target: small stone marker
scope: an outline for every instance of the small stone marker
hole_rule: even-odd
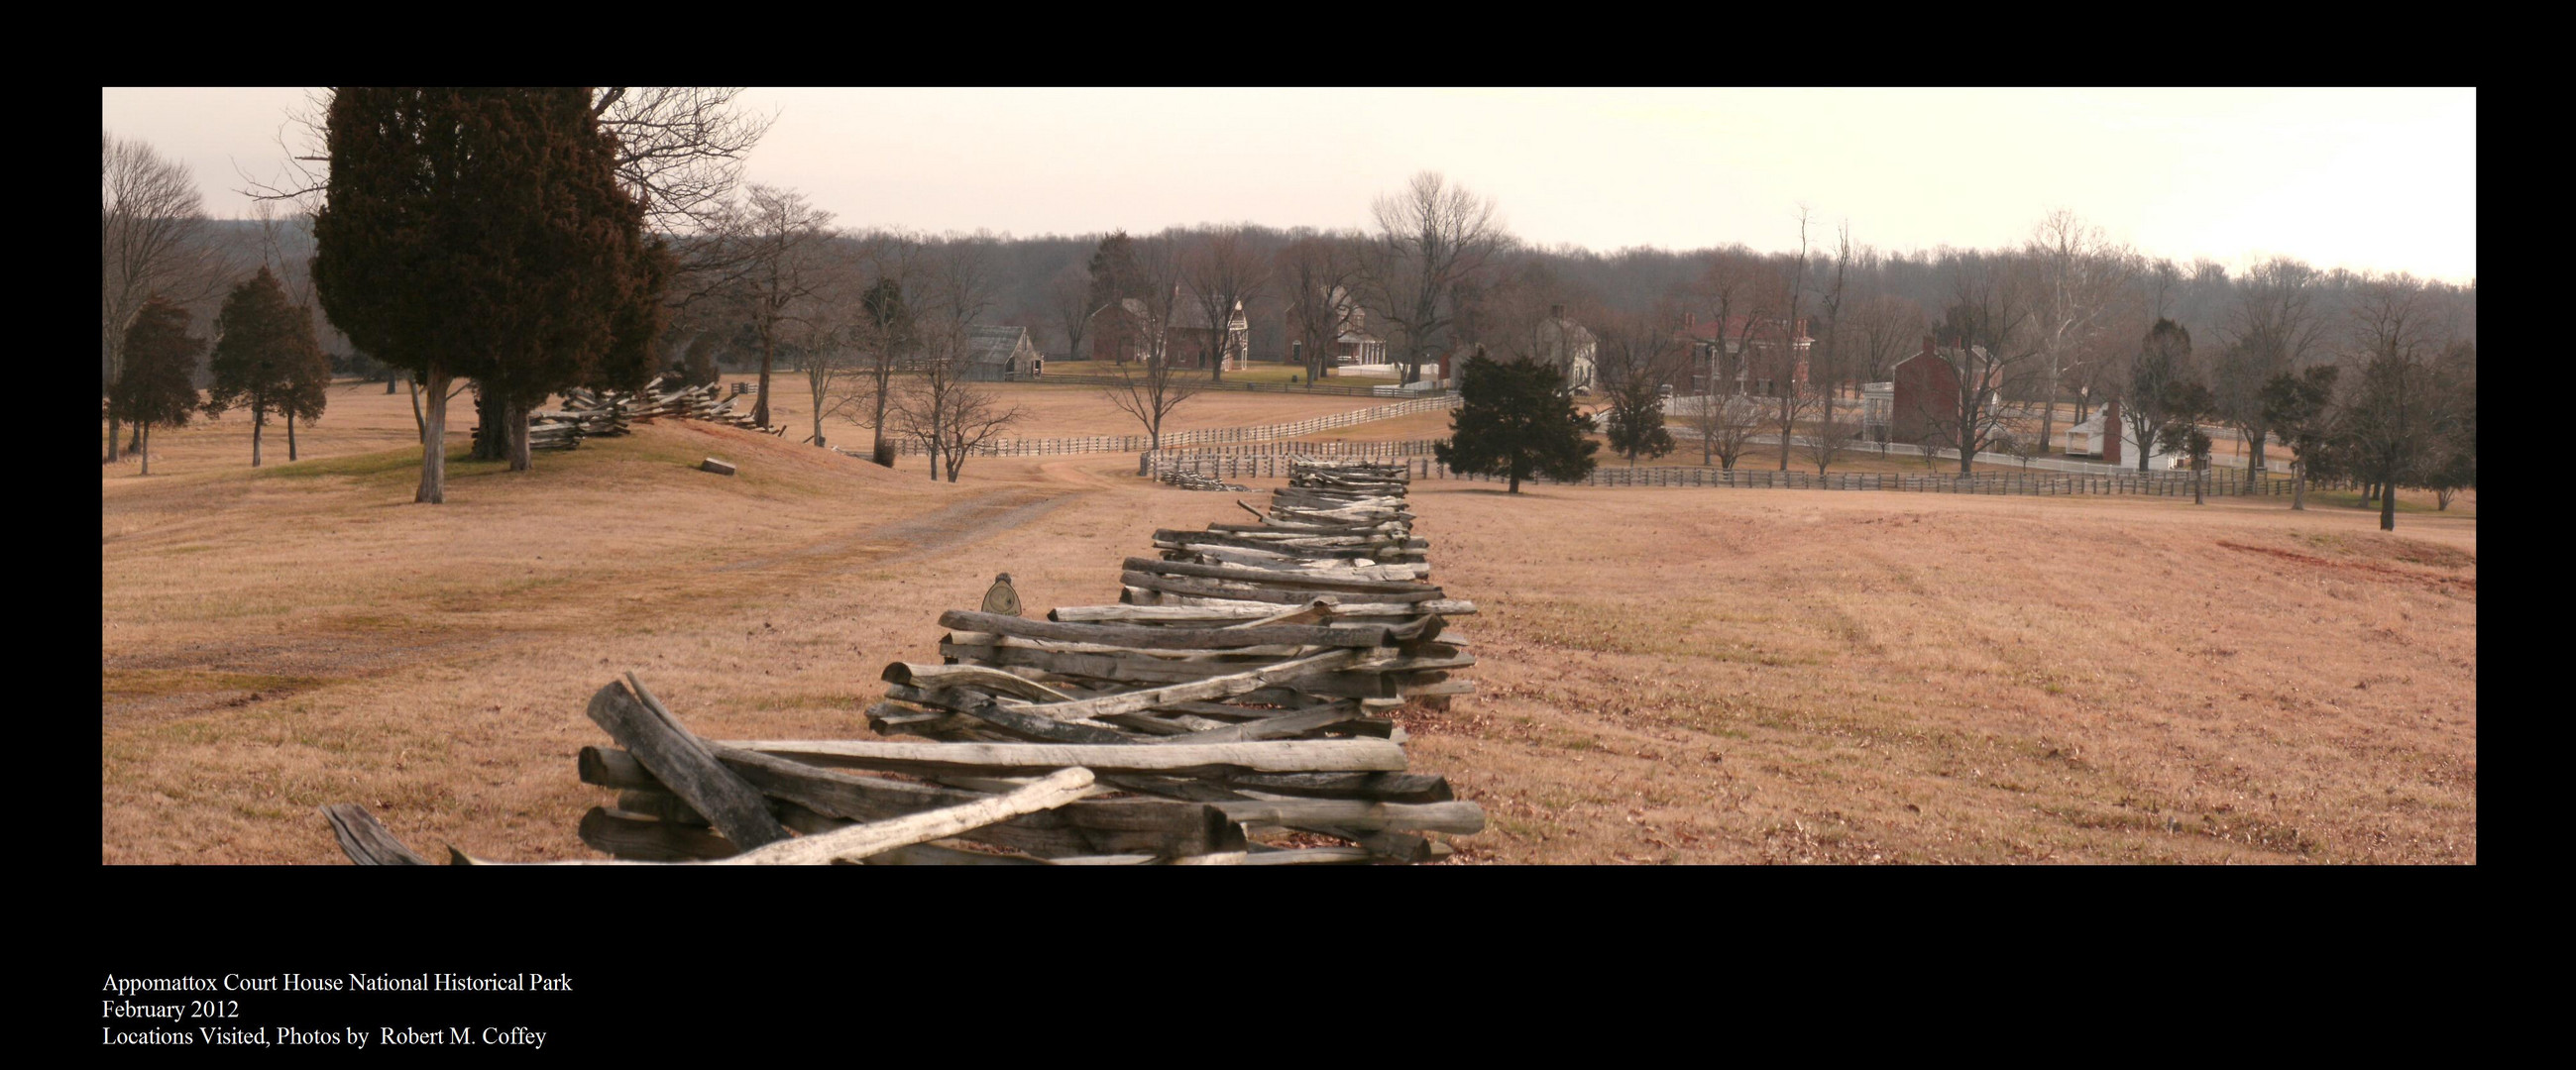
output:
[[[998,574],[986,593],[982,603],[983,612],[1017,617],[1022,615],[1022,607],[1008,572]]]
[[[736,466],[732,463],[709,457],[702,461],[701,470],[717,474],[731,476],[736,473]]]

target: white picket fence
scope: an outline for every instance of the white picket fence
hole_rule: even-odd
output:
[[[1163,448],[1258,442],[1296,438],[1364,423],[1427,412],[1445,411],[1457,407],[1462,399],[1455,394],[1408,400],[1289,423],[1164,432],[1161,443]],[[977,456],[1021,456],[1144,451],[1153,447],[1148,435],[1122,435],[1063,438],[998,440],[974,451]],[[926,452],[920,441],[908,440],[898,442],[897,453],[916,457]]]

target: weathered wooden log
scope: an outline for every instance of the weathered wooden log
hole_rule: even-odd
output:
[[[1366,598],[1343,598],[1347,601],[1407,603],[1445,599],[1439,587],[1416,583],[1339,582],[1326,580],[1307,580],[1282,574],[1234,571],[1168,562],[1152,562],[1164,568],[1140,570],[1131,568],[1121,573],[1120,582],[1127,586],[1176,594],[1237,600],[1303,604],[1319,594],[1362,595]],[[1214,576],[1178,573],[1173,569],[1208,569]]]
[[[1156,626],[1168,624],[1193,624],[1215,626],[1255,619],[1278,612],[1277,605],[1225,601],[1207,605],[1109,605],[1058,607],[1049,611],[1049,618],[1071,623],[1112,622]],[[1331,619],[1337,622],[1356,617],[1400,617],[1407,621],[1422,615],[1465,616],[1477,614],[1475,602],[1459,599],[1440,599],[1415,603],[1341,602],[1332,609]]]
[[[1117,684],[1154,683],[1163,686],[1201,685],[1265,667],[1261,662],[1178,661],[1149,658],[1054,652],[1014,647],[971,646],[943,643],[940,648],[943,655],[987,665],[1041,670],[1053,674]],[[1329,697],[1398,698],[1392,687],[1403,679],[1375,671],[1314,672],[1303,668],[1293,687],[1300,692]],[[1194,700],[1240,693],[1228,689],[1212,694],[1190,693]],[[1294,662],[1272,662],[1267,667],[1298,664]]]
[[[1371,852],[1365,847],[1312,847],[1248,853],[1241,865],[1254,866],[1326,864],[1369,864],[1374,860]]]
[[[581,819],[577,832],[584,844],[620,859],[644,861],[680,861],[725,858],[741,853],[738,845],[707,830],[622,811],[593,806]]]
[[[937,689],[961,686],[973,686],[985,691],[1041,702],[1075,701],[1076,697],[1059,690],[1000,670],[968,665],[935,665],[895,662],[886,666],[881,675],[882,681],[925,689]]]
[[[1315,536],[1345,536],[1384,533],[1399,537],[1409,537],[1409,525],[1385,521],[1373,522],[1284,522],[1275,520],[1255,525],[1212,523],[1207,526],[1209,531],[1286,536],[1294,535]]]
[[[1348,650],[1334,650],[1308,657],[1195,681],[1068,702],[1027,706],[1023,712],[1059,719],[1096,718],[1110,714],[1147,712],[1166,702],[1203,700],[1248,692],[1281,681],[1302,681],[1351,663],[1358,655]]]
[[[1384,534],[1361,536],[1329,536],[1292,532],[1195,531],[1182,529],[1156,529],[1151,540],[1157,544],[1229,546],[1246,549],[1289,549],[1313,552],[1347,552],[1382,548],[1395,551],[1428,551],[1428,540],[1416,537],[1401,538]]]
[[[1357,800],[1321,799],[1229,801],[1209,803],[1226,813],[1228,818],[1241,823],[1292,826],[1325,825],[1358,831],[1433,831],[1466,834],[1482,831],[1485,821],[1482,809],[1470,801],[1415,804],[1393,804]]]
[[[1346,709],[1335,707],[1312,712],[1302,711],[1277,717],[1265,718],[1181,736],[1165,736],[1147,742],[1159,746],[1235,742],[1287,738],[1336,726],[1360,718],[1355,707]]]
[[[701,470],[717,474],[730,476],[736,474],[736,466],[731,463],[710,457],[702,460]]]
[[[1325,647],[1278,644],[1220,649],[1192,649],[1039,639],[955,630],[944,636],[943,641],[957,646],[998,646],[1061,653],[1102,654],[1121,657],[1146,657],[1166,660],[1219,662],[1229,659],[1283,658],[1304,656],[1322,651]]]
[[[1379,740],[1270,741],[1207,745],[1099,746],[1040,744],[958,744],[847,740],[750,740],[721,742],[720,747],[761,752],[811,764],[905,772],[1002,772],[1048,770],[1081,765],[1098,771],[1219,774],[1360,771],[1403,771],[1406,763],[1401,745]]]
[[[1062,806],[1080,796],[1094,782],[1091,769],[1076,767],[1059,770],[1030,785],[1001,796],[771,844],[722,860],[719,864],[826,864],[852,862],[891,849],[958,835],[1025,814]]]
[[[720,765],[702,742],[682,728],[631,673],[625,682],[612,682],[594,695],[587,708],[588,716],[637,759],[661,783],[710,820],[714,827],[739,846],[754,847],[786,839],[789,834],[770,813],[759,792]]]
[[[1035,742],[1112,745],[1143,743],[1153,741],[1148,738],[1086,723],[1075,723],[1028,712],[1032,707],[1007,707],[988,701],[959,708],[960,714],[988,724],[1002,734]]]
[[[1203,854],[1241,848],[1240,830],[1219,813],[1201,805],[1138,800],[1080,801],[1042,814],[1031,814],[964,834],[963,838],[1044,858],[1129,853],[1152,855]],[[783,824],[807,835],[853,822],[882,820],[989,797],[981,792],[825,769],[755,751],[718,750],[726,765],[770,796]],[[645,778],[642,787],[659,790],[642,767],[621,751],[601,750],[597,757],[584,760],[585,782],[599,783],[591,777],[623,781],[626,771]],[[601,786],[640,786],[628,781]]]
[[[1131,853],[1179,855],[1238,849],[1242,844],[1239,828],[1206,806],[1138,800],[1077,802],[1046,813],[1031,814],[962,834],[964,838],[1045,858]],[[849,774],[749,752],[726,752],[730,763],[794,808],[831,819],[880,820],[941,806],[958,805],[984,796],[976,791]]]
[[[1231,787],[1273,794],[1317,798],[1365,799],[1389,802],[1416,803],[1443,802],[1456,798],[1444,777],[1430,774],[1376,772],[1372,773],[1317,773],[1243,774],[1226,777],[1223,782]]]
[[[660,789],[630,789],[619,792],[614,809],[629,814],[693,828],[707,828],[711,825],[704,816],[697,813],[676,796]]]
[[[1369,582],[1420,582],[1429,576],[1428,564],[1406,563],[1378,563],[1376,558],[1360,558],[1343,561],[1322,561],[1274,556],[1263,558],[1237,557],[1244,552],[1221,548],[1168,551],[1167,563],[1190,564],[1238,572],[1253,572],[1321,580]]]
[[[319,808],[328,821],[341,848],[355,865],[430,865],[435,864],[404,845],[361,805],[352,803],[326,805]]]
[[[1211,650],[1270,645],[1287,645],[1332,647],[1372,647],[1389,645],[1390,630],[1378,627],[1280,626],[1260,628],[1147,628],[1110,624],[1071,624],[952,609],[938,618],[941,627],[1041,639],[1098,643],[1130,647],[1182,650]],[[1178,568],[1202,568],[1162,562],[1150,563]],[[1129,559],[1131,568],[1142,559]]]

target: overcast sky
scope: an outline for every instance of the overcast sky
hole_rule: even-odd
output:
[[[779,119],[749,160],[751,180],[799,188],[846,224],[1032,235],[1231,221],[1341,228],[1365,225],[1371,199],[1427,168],[1497,199],[1514,233],[1542,245],[1695,247],[1739,242],[1766,252],[1794,248],[1801,201],[1828,225],[1848,218],[1855,241],[1891,250],[2016,245],[2049,209],[2067,207],[2152,256],[2213,258],[2234,267],[2275,252],[2358,270],[2404,270],[2459,282],[2475,276],[2476,98],[2475,90],[1614,90],[757,90],[742,99]],[[279,129],[305,96],[299,89],[104,89],[102,125],[189,163],[215,215],[248,214],[242,170],[265,178],[280,168]]]

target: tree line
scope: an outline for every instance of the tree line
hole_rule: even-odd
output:
[[[1416,380],[1427,362],[1482,346],[1496,359],[1565,362],[1579,326],[1621,452],[1633,459],[1677,448],[1664,416],[1713,463],[1734,466],[1758,435],[1824,469],[1859,441],[1861,384],[1884,381],[1928,340],[1955,372],[1960,399],[1935,443],[1960,451],[2049,452],[2063,427],[2115,399],[2143,442],[2180,414],[2242,432],[2255,452],[2296,438],[2306,472],[2375,455],[2376,480],[2447,482],[2472,471],[2473,393],[2448,384],[2474,380],[2475,288],[2267,260],[2238,275],[2211,261],[2154,260],[2117,245],[2069,211],[2046,214],[2017,249],[1885,253],[1800,208],[1793,251],[1542,248],[1511,235],[1496,202],[1429,172],[1375,200],[1363,228],[1282,230],[1246,223],[1066,237],[845,230],[796,190],[737,186],[740,163],[768,122],[738,113],[726,88],[569,89],[538,118],[532,90],[336,91],[316,100],[317,170],[265,192],[312,211],[259,227],[260,260],[347,370],[380,365],[413,382],[425,442],[451,394],[472,388],[485,424],[524,429],[527,408],[564,385],[632,385],[657,372],[707,382],[724,366],[756,369],[763,387],[754,415],[767,422],[772,376],[795,370],[811,405],[807,441],[826,445],[835,421],[872,431],[871,456],[891,464],[894,441],[912,437],[946,474],[1016,415],[973,383],[965,357],[974,326],[1023,326],[1052,354],[1080,356],[1109,305],[1136,301],[1150,322],[1220,324],[1241,303],[1254,359],[1295,360],[1321,378],[1341,337],[1365,330]],[[182,171],[115,165],[126,144],[104,136],[110,178],[103,191],[102,395],[122,378],[125,334],[152,295],[201,309],[221,287],[215,233],[251,230],[208,226]],[[407,152],[380,180],[420,167],[448,182],[428,206],[492,197],[526,216],[500,243],[553,250],[527,283],[460,270],[485,261],[424,221],[434,214],[369,201],[367,160],[341,161],[350,150]],[[1176,357],[1155,347],[1118,401],[1153,436],[1192,378],[1160,374]],[[475,309],[359,299],[388,262],[478,296]],[[2317,366],[2340,368],[2317,404],[2341,437],[2313,433],[2269,400]],[[511,107],[533,116],[507,122],[546,132],[544,181],[513,171],[495,136]],[[485,446],[525,468],[524,433],[484,436]],[[326,282],[334,244],[356,250],[364,240],[383,246],[347,260],[357,269]],[[2166,379],[2198,381],[2209,397],[2164,396]],[[2169,355],[2174,332],[2204,340],[2187,361]],[[261,414],[287,412],[265,392],[244,395]],[[311,270],[292,252],[301,233],[312,235]]]

